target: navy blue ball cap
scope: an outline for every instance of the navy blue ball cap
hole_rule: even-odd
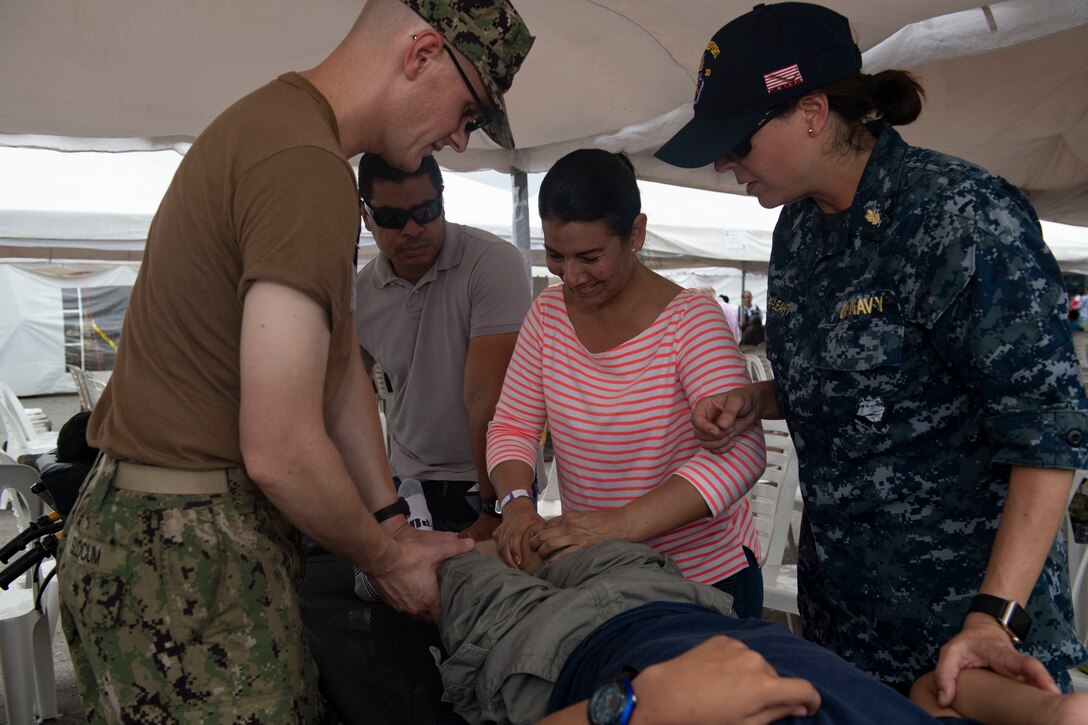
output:
[[[712,163],[734,148],[754,130],[767,111],[861,71],[861,54],[845,17],[827,8],[809,3],[785,2],[773,4],[761,4],[722,27],[708,43],[698,70],[693,119],[655,153],[656,157],[677,167],[696,168]]]

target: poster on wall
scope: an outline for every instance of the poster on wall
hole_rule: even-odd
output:
[[[64,326],[64,344],[65,366],[75,366],[89,372],[108,371],[113,369],[123,321],[132,289],[132,286],[105,286],[101,287],[71,287],[62,289],[62,303]]]

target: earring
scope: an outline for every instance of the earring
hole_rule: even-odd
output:
[[[809,128],[807,131],[808,135],[812,136],[814,132],[812,128]]]

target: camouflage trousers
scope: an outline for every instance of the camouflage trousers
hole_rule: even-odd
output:
[[[65,543],[58,570],[64,629],[90,723],[317,723],[321,708],[315,666],[307,648],[296,595],[302,564],[293,528],[259,492],[239,489],[217,495],[157,495],[120,490],[111,485],[117,463],[103,454],[65,524]]]

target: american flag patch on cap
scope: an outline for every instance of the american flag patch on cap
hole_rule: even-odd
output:
[[[797,85],[803,82],[803,78],[797,64],[791,65],[763,75],[768,94],[781,90]]]

